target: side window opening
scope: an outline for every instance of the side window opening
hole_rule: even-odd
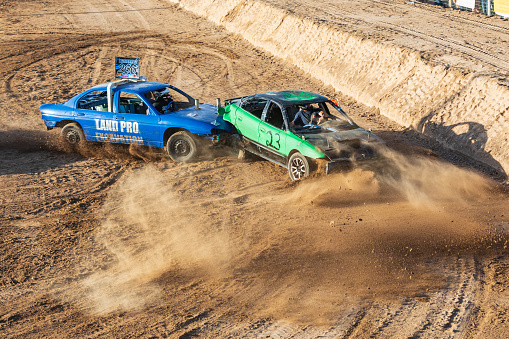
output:
[[[95,91],[87,94],[80,98],[78,102],[77,108],[82,109],[100,111],[108,111],[107,95],[107,91]]]
[[[134,94],[125,92],[121,92],[119,99],[119,113],[138,114],[147,114],[147,107],[140,97]]]
[[[195,106],[194,105],[194,100],[191,96],[186,96],[175,89],[169,88],[167,90],[171,97],[174,102],[175,102],[176,110],[179,110],[191,107]]]
[[[174,89],[168,87],[164,87],[159,89],[144,93],[144,96],[159,113],[164,114],[169,113],[183,109],[191,107],[194,105],[194,99],[181,93]]]
[[[249,112],[259,118],[261,118],[264,109],[268,100],[266,99],[257,98],[253,98],[246,101],[241,105],[241,108]]]
[[[282,112],[280,107],[276,104],[272,102],[269,106],[266,116],[266,122],[279,129],[285,129],[284,126],[284,120]]]
[[[294,121],[292,120],[296,117],[295,116],[299,110],[299,109],[298,105],[295,105],[291,106],[286,106],[285,108],[287,113],[287,117],[289,120],[290,121]]]

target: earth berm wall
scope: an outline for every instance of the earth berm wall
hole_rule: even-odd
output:
[[[350,34],[324,22],[315,22],[258,0],[169,0],[185,9],[210,20],[232,32],[241,35],[252,44],[295,65],[324,83],[366,105],[378,108],[381,114],[404,126],[411,127],[439,141],[448,147],[478,160],[499,170],[509,174],[509,88],[504,78],[493,75],[465,71],[426,61],[419,52]]]

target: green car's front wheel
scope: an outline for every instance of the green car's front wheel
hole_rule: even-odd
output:
[[[296,152],[290,157],[287,166],[290,177],[293,181],[299,180],[306,177],[310,174],[310,165],[308,161],[305,156],[298,152]]]

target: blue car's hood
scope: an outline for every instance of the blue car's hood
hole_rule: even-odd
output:
[[[208,104],[201,104],[200,109],[196,110],[193,105],[193,107],[188,108],[173,112],[163,115],[163,120],[165,116],[178,117],[195,120],[208,123],[214,123],[219,115],[217,114],[217,110],[215,106]]]
[[[227,131],[231,130],[230,126],[217,112],[216,106],[208,104],[200,104],[200,108],[197,110],[194,106],[177,111],[168,113],[161,116],[161,119],[171,121],[177,118],[184,120],[198,121],[206,124],[210,124],[212,128],[222,129]]]

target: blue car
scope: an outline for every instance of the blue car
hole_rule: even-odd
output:
[[[75,96],[63,104],[44,104],[40,106],[42,117],[48,129],[61,128],[62,139],[73,147],[88,142],[104,142],[141,145],[163,148],[174,161],[185,162],[194,160],[202,148],[218,144],[220,139],[230,131],[230,125],[218,114],[216,105],[202,104],[181,90],[168,84],[138,80],[122,80],[98,85]]]

